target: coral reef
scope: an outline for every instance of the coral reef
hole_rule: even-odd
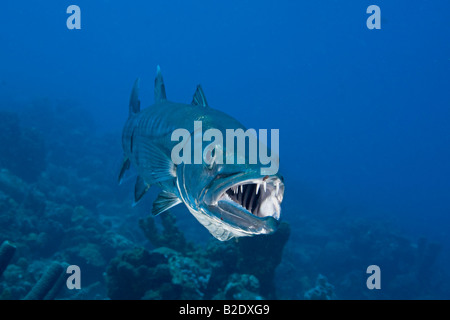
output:
[[[433,273],[441,251],[441,245],[421,239],[416,243],[398,233],[386,223],[372,221],[368,219],[349,217],[341,218],[339,223],[330,218],[326,223],[319,224],[311,217],[305,218],[302,223],[302,229],[297,230],[295,241],[298,245],[285,248],[286,254],[283,263],[277,271],[276,280],[281,290],[280,298],[292,297],[296,299],[338,298],[344,299],[407,299],[428,298],[439,292],[444,295],[446,289],[441,285],[445,278],[442,272]],[[369,290],[366,286],[366,280],[369,275],[365,273],[367,267],[375,263],[380,267],[382,274],[382,290]],[[325,275],[335,287],[332,291],[335,295],[326,294],[326,286],[313,282],[317,274]],[[334,230],[329,236],[323,236],[325,230]],[[340,227],[333,229],[336,224]]]
[[[107,142],[112,136],[95,139],[86,139],[90,129],[89,120],[78,123],[72,121],[61,114],[57,116],[51,114],[43,116],[42,112],[50,106],[45,101],[30,105],[28,110],[19,117],[15,112],[0,112],[0,217],[0,241],[9,240],[15,244],[16,252],[4,270],[0,284],[0,299],[22,299],[35,288],[41,276],[45,274],[48,266],[59,261],[69,261],[83,269],[83,296],[89,299],[89,294],[95,294],[91,298],[106,298],[106,289],[100,297],[101,290],[87,290],[95,285],[105,288],[103,275],[110,260],[120,252],[133,246],[133,242],[140,239],[136,234],[138,218],[132,218],[134,227],[124,230],[124,222],[116,213],[121,212],[125,214],[131,210],[127,203],[122,202],[123,195],[115,191],[116,186],[108,176],[111,171],[98,170],[113,161],[106,157],[101,156],[106,148],[114,150],[114,143]],[[68,299],[82,296],[79,291],[63,290],[57,292],[54,288],[45,295],[45,299],[58,298]],[[67,148],[65,141],[73,141],[73,137],[78,137],[78,143],[72,148]],[[45,139],[45,148],[41,143]],[[37,288],[46,288],[40,284]],[[36,298],[43,298],[40,293]]]
[[[0,247],[0,278],[3,273],[13,257],[16,250],[16,247],[13,245],[8,241],[4,241]]]
[[[285,217],[292,217],[291,224],[283,222],[275,234],[220,242],[208,236],[205,241],[186,210],[179,216],[176,208],[157,217],[148,216],[148,206],[131,207],[132,195],[116,184],[116,176],[121,156],[119,135],[97,133],[89,113],[70,103],[41,100],[30,103],[21,113],[0,111],[0,244],[0,299],[282,299],[422,299],[450,297],[450,279],[447,270],[441,266],[445,246],[425,238],[411,239],[392,228],[382,219],[376,223],[368,217],[330,214],[321,217],[306,213],[293,217],[298,208],[284,206]],[[66,264],[62,261],[79,266],[82,271],[82,289],[70,290],[64,286]],[[382,290],[368,290],[365,286],[367,265],[378,264],[382,271]]]
[[[329,283],[326,277],[320,274],[319,274],[316,280],[316,286],[313,288],[305,292],[304,296],[305,300],[329,300],[336,299],[336,297],[334,291],[334,286]]]
[[[220,292],[214,299],[240,300],[262,300],[263,298],[259,293],[260,285],[259,281],[254,275],[242,274],[235,274],[230,275],[228,279],[227,284],[223,292],[223,297]]]
[[[237,246],[238,251],[237,270],[238,272],[251,274],[255,276],[259,279],[261,287],[261,293],[267,298],[273,299],[276,298],[274,280],[275,270],[281,262],[282,258],[283,248],[288,240],[290,235],[290,227],[288,223],[282,222],[276,232],[271,235],[248,238],[244,238],[238,239]]]
[[[209,268],[203,268],[193,259],[189,257],[186,257],[180,254],[173,254],[169,259],[169,269],[172,276],[172,284],[180,287],[181,289],[179,299],[202,299],[204,296],[204,290],[206,289],[210,275],[210,271]]]
[[[168,264],[168,258],[163,254],[156,252],[149,252],[143,248],[136,248],[124,252],[119,256],[113,259],[109,265],[107,271],[107,280],[108,296],[112,299],[140,299],[145,295],[148,290],[162,289],[157,292],[161,294],[161,298],[176,299],[180,289],[173,287],[169,288],[164,285],[171,282],[171,276]]]
[[[160,216],[163,229],[162,233],[158,229],[155,220],[152,216],[148,216],[147,218],[139,220],[139,225],[142,230],[147,238],[155,247],[159,247],[164,246],[173,249],[182,253],[185,253],[193,249],[192,244],[187,242],[185,238],[183,233],[176,227],[176,220],[175,216],[169,211],[164,214]]]
[[[222,291],[227,284],[231,274],[247,274],[252,275],[258,280],[259,284],[257,294],[261,294],[264,298],[271,299],[276,299],[276,288],[274,282],[275,271],[281,261],[283,252],[283,248],[289,238],[290,232],[289,224],[283,222],[274,234],[262,236],[245,238],[240,238],[234,241],[224,243],[215,241],[211,242],[207,248],[206,252],[208,259],[212,261],[212,270],[211,277],[207,292],[207,297],[210,298],[216,296],[216,291]]]
[[[140,225],[148,239],[156,249],[149,251],[142,248],[137,248],[125,252],[112,260],[107,272],[108,296],[112,299],[263,299],[262,293],[267,298],[274,298],[276,295],[273,281],[275,269],[281,261],[282,250],[289,236],[289,227],[288,223],[283,223],[277,232],[273,235],[242,239],[229,242],[220,242],[215,240],[211,241],[205,251],[186,241],[183,235],[176,226],[174,217],[169,213],[164,213],[162,217],[163,233],[158,232],[153,216],[140,221]]]

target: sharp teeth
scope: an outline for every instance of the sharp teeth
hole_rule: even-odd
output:
[[[234,193],[235,195],[237,191],[237,188],[236,187],[232,187],[232,189]]]
[[[263,182],[264,190],[264,192],[266,192],[267,184],[266,182]]]
[[[277,182],[276,187],[276,195],[278,195],[279,191],[279,185]]]
[[[240,185],[240,192],[243,193],[243,185]]]
[[[258,183],[257,182],[256,191],[256,193],[257,195],[260,187],[260,184]]]

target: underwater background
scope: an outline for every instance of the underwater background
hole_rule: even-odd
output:
[[[0,245],[0,299],[450,299],[450,164],[450,30],[448,21],[449,1],[214,1],[23,1],[4,1],[0,5]],[[134,79],[141,77],[141,107],[153,104],[153,83],[157,64],[162,67],[168,100],[190,104],[197,84],[202,84],[210,106],[233,116],[249,128],[280,129],[280,169],[286,184],[281,227],[274,235],[219,242],[181,205],[153,219],[150,210],[159,188],[152,188],[142,201],[133,208],[134,177],[130,176],[119,186],[116,181],[122,159],[121,132],[128,115],[128,102]],[[69,290],[65,285],[67,264],[81,268],[81,290]],[[67,6],[75,4],[81,8],[81,30],[66,28]],[[375,4],[381,8],[381,29],[368,30],[366,7]],[[381,289],[368,290],[366,283],[369,265],[381,267]]]

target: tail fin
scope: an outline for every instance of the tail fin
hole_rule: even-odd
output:
[[[157,72],[155,80],[154,95],[155,104],[163,102],[167,100],[166,96],[165,87],[163,80],[159,64],[157,67]]]
[[[134,83],[130,98],[129,107],[129,113],[130,117],[132,115],[140,112],[140,101],[138,97],[139,91],[139,84],[140,80],[141,79],[137,78]]]

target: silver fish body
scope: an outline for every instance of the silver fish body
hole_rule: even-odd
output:
[[[268,176],[261,174],[261,165],[244,161],[245,164],[187,163],[174,164],[171,157],[172,150],[180,141],[172,141],[172,133],[177,129],[182,128],[190,131],[192,142],[196,134],[194,122],[201,122],[203,132],[209,129],[217,129],[224,134],[227,129],[246,129],[242,124],[229,115],[208,106],[202,89],[199,85],[191,104],[174,103],[167,100],[162,76],[159,67],[155,81],[155,104],[141,111],[138,96],[138,80],[134,86],[130,100],[130,115],[124,126],[122,138],[124,161],[119,177],[120,182],[125,171],[132,165],[138,173],[135,189],[135,202],[139,201],[151,185],[158,185],[162,190],[153,205],[153,214],[157,215],[178,204],[184,203],[193,216],[216,238],[223,241],[238,237],[272,233],[276,230],[280,216],[284,187],[283,178],[278,174]],[[222,144],[216,148],[222,148],[225,154],[233,153]]]

